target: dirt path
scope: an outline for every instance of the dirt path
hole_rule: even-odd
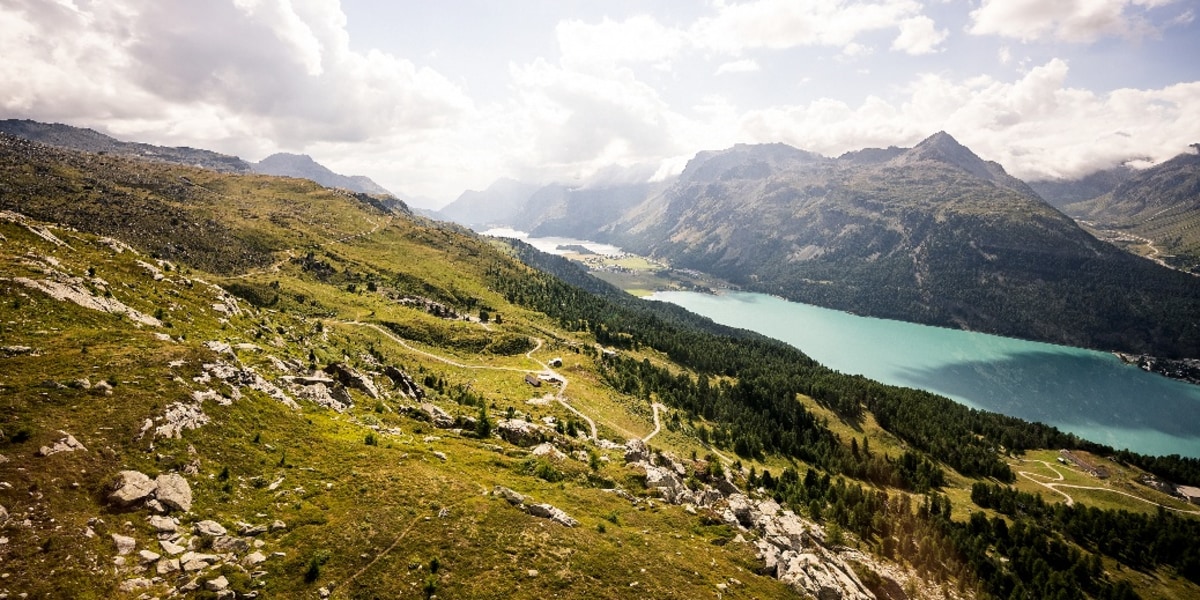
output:
[[[354,321],[334,321],[337,323],[371,328],[410,351],[454,367],[466,369],[507,371],[534,375],[547,374],[556,378],[562,382],[555,395],[556,401],[565,408],[576,415],[589,425],[590,439],[597,440],[598,434],[595,422],[589,417],[567,402],[565,395],[569,380],[531,355],[543,346],[543,341],[539,338],[535,338],[536,346],[524,355],[542,368],[537,370],[485,365],[470,365],[458,362],[452,359],[417,348],[377,324]]]
[[[1172,511],[1184,514],[1200,515],[1200,511],[1180,509],[1164,505],[1149,499],[1109,487],[1099,486],[1088,486],[1063,483],[1064,477],[1056,467],[1045,461],[1039,460],[1033,460],[1032,462],[1040,462],[1055,474],[1057,478],[1051,479],[1046,475],[1017,470],[1017,474],[1064,497],[1068,506],[1073,506],[1075,502],[1071,495],[1059,488],[1075,489],[1108,492],[1124,496]]]
[[[658,403],[652,403],[653,417],[655,426],[652,432],[643,438],[643,442],[648,442],[661,431],[660,410],[666,407]]]

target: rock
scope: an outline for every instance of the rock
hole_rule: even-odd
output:
[[[530,447],[541,443],[546,440],[542,428],[536,424],[517,419],[502,419],[497,422],[496,431],[498,436],[512,444],[523,447]]]
[[[674,470],[643,463],[646,473],[646,487],[652,489],[656,489],[664,500],[673,503],[685,503],[694,500],[692,492],[684,484]]]
[[[536,577],[539,575],[539,571],[535,569],[528,569],[527,572],[527,576],[531,578]]]
[[[527,506],[528,512],[532,515],[549,519],[568,527],[574,527],[578,526],[578,522],[560,509],[549,504],[536,504]]]
[[[249,550],[250,542],[239,537],[224,535],[213,538],[211,547],[214,551],[222,553],[228,553],[241,554]]]
[[[446,454],[442,452],[439,451],[435,451],[431,453],[437,458],[444,462],[448,460],[448,458]]]
[[[319,405],[327,407],[339,412],[343,412],[352,405],[352,401],[347,394],[340,394],[336,398],[331,391],[331,389],[345,390],[341,386],[334,384],[327,386],[321,382],[313,385],[303,387],[295,390],[297,397],[311,401]]]
[[[157,500],[170,509],[186,512],[190,510],[192,503],[192,492],[188,483],[182,476],[174,473],[165,473],[158,476],[156,480],[157,488],[155,495]]]
[[[220,536],[226,535],[227,530],[217,522],[210,520],[204,520],[195,524],[194,528],[197,534],[206,537],[214,538]]]
[[[383,369],[383,374],[393,381],[396,388],[405,396],[418,401],[423,400],[425,396],[424,390],[405,372],[393,366],[388,366]]]
[[[138,553],[141,564],[145,564],[152,563],[159,560],[161,556],[160,554],[147,550],[142,550]]]
[[[59,440],[52,446],[43,446],[38,450],[36,454],[43,457],[63,452],[85,451],[88,450],[70,434],[60,429],[59,433],[65,436]]]
[[[650,457],[650,453],[648,448],[644,441],[637,438],[629,440],[625,446],[625,459],[626,463],[634,463],[648,461]]]
[[[133,552],[136,547],[136,540],[131,537],[114,533],[111,536],[115,544],[118,555],[124,556]]]
[[[267,525],[261,525],[254,526],[247,523],[239,523],[239,535],[252,537],[265,533],[269,530]]]
[[[382,398],[373,382],[369,377],[358,372],[343,363],[334,363],[327,366],[324,371],[329,374],[344,386],[360,390],[373,400]]]
[[[180,571],[181,569],[180,561],[177,559],[166,559],[162,560],[159,560],[155,568],[157,575],[165,575],[174,572]]]
[[[152,584],[151,580],[139,577],[139,578],[130,579],[125,581],[120,584],[119,589],[122,592],[127,593],[131,593],[138,590],[149,588]]]
[[[151,498],[146,501],[145,506],[146,509],[153,514],[159,515],[163,515],[168,512],[165,506],[155,498]]]
[[[454,418],[439,407],[431,403],[421,403],[420,409],[426,419],[437,428],[444,429],[448,429],[453,427],[455,423]]]
[[[288,529],[286,523],[280,520],[274,520],[270,526],[270,531],[275,532]]]
[[[0,524],[6,522],[9,518],[9,514],[7,510],[4,506],[0,505]]]
[[[219,592],[228,588],[229,583],[225,576],[219,576],[219,577],[206,581],[204,585],[205,589],[215,592]]]
[[[159,533],[173,533],[177,531],[178,527],[174,519],[168,517],[155,515],[149,517],[149,523]]]
[[[164,552],[170,555],[177,555],[183,552],[186,548],[169,540],[160,540],[159,543]]]
[[[242,565],[246,567],[254,567],[266,561],[268,559],[260,552],[256,551],[242,558]]]
[[[534,447],[531,451],[532,455],[548,458],[557,461],[565,460],[568,457],[549,443],[543,443]],[[586,459],[586,453],[584,453],[585,461]]]
[[[329,589],[325,587],[321,587],[318,591],[319,596],[324,599],[329,597],[331,593]]]
[[[521,505],[524,501],[524,497],[520,494],[509,488],[501,486],[496,486],[493,491],[493,494],[501,497],[513,505]]]

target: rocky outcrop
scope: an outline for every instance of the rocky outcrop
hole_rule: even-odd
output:
[[[536,517],[548,519],[567,527],[576,527],[580,523],[562,510],[549,504],[535,504],[526,502],[527,498],[511,489],[501,486],[496,486],[493,491],[493,495],[503,498],[511,505],[526,513]]]
[[[407,373],[393,366],[388,366],[383,369],[383,374],[390,379],[401,394],[411,399],[419,401],[425,399],[425,392]]]
[[[650,453],[648,447],[642,439],[634,438],[628,441],[625,446],[625,453],[624,455],[626,463],[637,463],[650,460]]]
[[[37,455],[43,457],[64,452],[84,451],[88,450],[70,434],[65,431],[60,430],[59,433],[65,436],[50,446],[43,446],[37,451]]]
[[[344,389],[340,384],[332,383],[332,387],[322,383],[313,384],[294,387],[296,395],[300,398],[339,412],[343,412],[353,405],[348,394],[344,393]],[[335,395],[334,391],[342,392]]]
[[[342,363],[333,363],[325,367],[324,371],[329,374],[340,383],[348,388],[356,389],[362,392],[372,399],[380,399],[381,396],[372,380],[367,376],[357,371]]]
[[[629,466],[646,471],[646,488],[654,491],[666,502],[709,509],[728,525],[758,535],[754,543],[759,559],[763,561],[763,572],[789,584],[799,592],[824,600],[875,600],[874,596],[835,549],[826,547],[824,533],[820,526],[784,509],[771,498],[755,499],[743,493],[726,477],[709,477],[708,482],[690,487],[684,483],[685,467],[667,455],[655,464],[643,441],[634,439],[625,445]]]
[[[436,427],[442,429],[448,429],[454,427],[455,423],[455,419],[445,411],[439,407],[431,403],[424,403],[419,406],[423,418],[431,423]]]
[[[530,447],[538,445],[546,440],[546,436],[542,427],[530,422],[518,419],[502,419],[497,422],[495,431],[498,436],[512,444],[523,447]]]

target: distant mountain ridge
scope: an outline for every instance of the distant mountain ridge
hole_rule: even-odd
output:
[[[0,132],[57,147],[88,152],[116,154],[163,162],[196,166],[222,172],[243,174],[253,172],[252,165],[238,157],[201,149],[186,147],[165,147],[142,143],[121,141],[91,129],[61,124],[50,124],[29,120],[9,119],[0,121]]]
[[[344,189],[369,194],[395,196],[392,192],[381,186],[368,177],[360,175],[349,176],[338,174],[304,154],[276,153],[250,165],[255,172],[262,174],[302,178],[311,180],[326,187]]]
[[[256,163],[246,161],[238,157],[190,147],[166,147],[143,143],[122,141],[90,129],[61,124],[52,124],[29,120],[9,119],[0,121],[0,132],[33,141],[61,148],[97,153],[106,153],[183,165],[196,166],[220,172],[244,174],[249,173],[305,178],[324,186],[374,195],[397,196],[368,177],[359,175],[347,176],[336,173],[320,164],[307,155],[281,153],[273,154]]]

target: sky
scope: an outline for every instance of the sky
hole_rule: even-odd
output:
[[[341,174],[368,176],[415,205],[433,209],[504,176],[534,183],[585,185],[663,178],[679,173],[695,153],[745,143],[783,143],[829,156],[866,147],[910,146],[943,129],[978,154],[1026,180],[1069,178],[1121,164],[1150,165],[1178,154],[1200,139],[1200,3],[1196,0],[644,0],[461,0],[0,0],[0,118],[26,118],[93,128],[122,140],[206,148],[257,161],[274,152],[304,153]]]

